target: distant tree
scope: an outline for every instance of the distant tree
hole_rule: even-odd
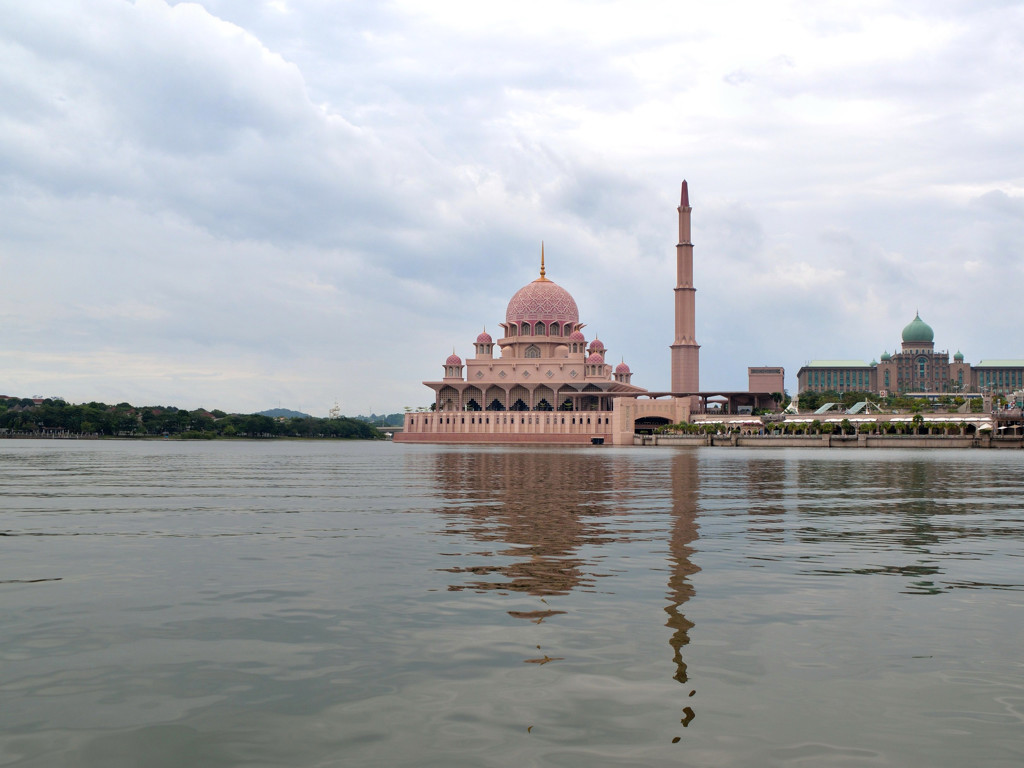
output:
[[[798,408],[803,411],[813,411],[820,407],[822,401],[821,394],[811,390],[807,390],[799,394],[798,399]]]

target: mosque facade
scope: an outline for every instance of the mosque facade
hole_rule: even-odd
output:
[[[811,360],[797,372],[798,392],[855,391],[871,392],[882,396],[905,393],[936,394],[976,393],[1006,395],[1024,388],[1024,360],[982,360],[976,365],[968,364],[959,349],[951,359],[948,350],[935,350],[933,329],[917,315],[903,330],[900,349],[891,353],[883,352],[879,360],[868,362],[856,360]]]
[[[676,247],[675,335],[671,350],[671,374],[673,393],[652,393],[632,383],[633,372],[624,360],[612,366],[610,352],[599,338],[588,339],[572,294],[547,277],[542,246],[540,276],[516,292],[509,301],[497,340],[484,330],[475,338],[473,356],[464,361],[454,352],[444,361],[441,380],[422,382],[435,393],[431,410],[406,415],[403,430],[394,437],[399,442],[593,443],[632,444],[637,423],[648,419],[664,424],[688,421],[692,409],[698,408],[699,348],[695,339],[695,297],[688,189],[684,180],[679,209],[679,242]]]
[[[647,392],[632,383],[633,372],[624,360],[616,365],[606,362],[610,352],[599,338],[587,339],[575,300],[568,291],[547,277],[542,247],[540,276],[513,294],[496,340],[485,330],[476,337],[473,356],[464,361],[454,352],[444,361],[442,379],[423,383],[435,393],[432,411],[406,415],[405,428],[394,439],[409,442],[497,442],[588,443],[595,440],[613,442],[618,427],[614,403],[617,396]]]

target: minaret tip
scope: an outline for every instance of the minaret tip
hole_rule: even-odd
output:
[[[680,207],[689,207],[688,194],[688,188],[687,181],[683,179],[681,190],[681,200]]]

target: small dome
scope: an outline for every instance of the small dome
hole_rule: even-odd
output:
[[[493,343],[492,337],[484,330],[476,339],[476,344],[489,344]]]
[[[964,355],[958,350],[954,355],[954,361],[957,362],[963,362],[964,360]]]
[[[599,339],[595,338],[589,345],[589,350],[596,351],[605,350],[605,346]]]
[[[623,362],[618,364],[615,369],[615,374],[629,374],[630,370],[629,366]]]
[[[586,364],[604,364],[604,359],[600,354],[595,352],[590,355],[586,360]]]
[[[870,364],[871,367],[874,367],[878,365],[878,362],[875,360],[873,358]]]
[[[934,333],[932,328],[921,320],[918,312],[913,320],[903,329],[902,336],[903,343],[928,343],[933,342],[934,337]]]
[[[880,358],[882,362],[887,362],[891,360],[891,356],[887,351],[882,353],[881,358]]]
[[[461,358],[457,355],[453,353],[446,360],[445,365],[452,366],[461,366],[463,362]]]
[[[568,338],[569,341],[576,342],[585,342],[585,336],[581,331],[577,330],[572,332]]]

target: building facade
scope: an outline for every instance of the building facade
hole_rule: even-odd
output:
[[[423,383],[435,392],[431,410],[407,414],[402,431],[393,438],[400,442],[515,443],[579,443],[606,442],[633,445],[635,433],[690,420],[691,414],[707,411],[710,399],[718,398],[717,413],[775,407],[771,393],[782,393],[784,372],[780,367],[749,368],[750,392],[699,392],[699,346],[695,339],[696,317],[691,216],[687,182],[683,180],[679,207],[674,298],[674,333],[670,349],[671,392],[650,392],[632,383],[632,372],[624,360],[615,366],[606,361],[610,353],[601,340],[586,338],[575,301],[568,291],[547,278],[542,244],[540,277],[517,291],[509,302],[498,339],[484,331],[475,339],[473,356],[464,361],[454,351],[443,364],[443,378]]]
[[[877,361],[866,362],[855,360],[811,360],[798,371],[798,392],[855,391],[870,392],[882,396],[905,393],[932,394],[976,393],[1006,395],[1024,386],[1024,360],[982,360],[975,367],[966,362],[963,354],[958,350],[950,360],[949,351],[935,349],[933,329],[917,315],[903,330],[900,349],[891,354],[886,350]]]
[[[443,364],[443,379],[423,383],[435,392],[433,410],[409,415],[399,441],[464,442],[525,442],[586,443],[596,439],[613,441],[614,400],[617,395],[641,393],[647,391],[632,384],[632,372],[624,360],[614,366],[606,361],[609,351],[599,338],[586,338],[576,302],[568,291],[547,277],[542,245],[540,276],[511,296],[497,341],[485,330],[474,340],[474,354],[464,362],[454,351]]]
[[[509,302],[498,340],[483,330],[475,340],[473,356],[464,362],[454,351],[444,363],[442,380],[423,382],[434,391],[434,402],[430,411],[407,414],[402,432],[394,436],[401,442],[607,443],[632,444],[636,427],[687,421],[698,398],[679,394],[696,395],[699,381],[699,347],[695,339],[695,289],[693,283],[693,246],[690,240],[690,209],[687,183],[683,180],[678,215],[678,241],[676,247],[675,327],[670,360],[673,392],[647,396],[647,390],[632,383],[633,373],[623,359],[615,366],[607,361],[609,351],[600,339],[587,339],[572,295],[547,277],[542,244],[540,277],[517,291]]]
[[[785,393],[785,369],[780,366],[758,366],[756,367],[748,367],[748,391],[754,392]]]

